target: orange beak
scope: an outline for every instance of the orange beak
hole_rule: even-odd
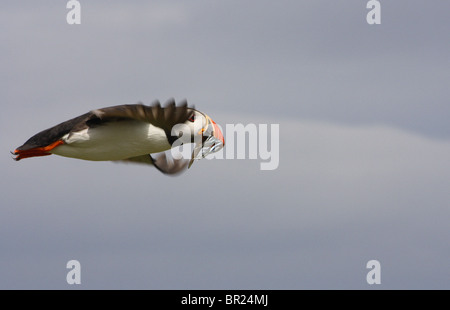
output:
[[[190,162],[188,166],[190,168],[193,163],[195,159],[199,159],[203,158],[209,154],[213,153],[218,151],[224,147],[224,138],[221,130],[219,126],[209,117],[205,115],[207,122],[206,126],[201,129],[197,134],[202,135],[202,144],[196,144],[195,148],[194,148]],[[210,138],[214,137],[214,139]]]
[[[210,119],[213,126],[213,136],[222,142],[222,146],[225,146],[224,138],[222,132],[217,124],[211,119]]]

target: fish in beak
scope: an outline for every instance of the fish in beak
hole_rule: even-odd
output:
[[[190,168],[193,163],[195,159],[199,160],[203,158],[212,153],[214,153],[222,149],[225,144],[223,135],[221,130],[217,124],[208,116],[205,113],[206,124],[199,132],[202,136],[201,143],[196,144],[192,153],[192,156],[188,167]]]

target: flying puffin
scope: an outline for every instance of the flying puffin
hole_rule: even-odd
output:
[[[29,139],[12,153],[16,161],[26,158],[53,154],[68,157],[94,161],[123,161],[153,165],[164,174],[176,174],[185,169],[188,164],[186,160],[180,159],[168,159],[165,152],[156,158],[152,154],[166,151],[172,148],[174,142],[182,136],[183,132],[177,134],[172,132],[175,125],[182,124],[187,125],[190,135],[188,143],[197,141],[189,166],[198,158],[198,154],[202,149],[207,154],[221,149],[224,145],[224,137],[218,125],[207,115],[187,105],[186,100],[176,107],[175,100],[171,99],[166,102],[165,107],[161,107],[160,103],[156,101],[150,106],[139,104],[120,105],[93,110],[40,132]]]

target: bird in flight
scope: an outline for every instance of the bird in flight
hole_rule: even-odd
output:
[[[176,106],[174,99],[169,99],[163,108],[157,100],[150,106],[139,104],[120,105],[93,110],[89,112],[42,131],[28,139],[22,146],[18,147],[12,152],[16,161],[31,157],[44,156],[52,154],[79,159],[95,161],[120,161],[152,165],[165,174],[176,174],[191,166],[194,160],[202,158],[209,154],[220,150],[224,145],[224,137],[218,125],[206,114],[188,106],[186,100]],[[164,152],[172,147],[194,142],[195,146],[190,160],[168,158],[165,152],[157,157],[151,154]]]

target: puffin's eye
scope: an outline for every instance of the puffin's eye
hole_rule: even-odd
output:
[[[195,114],[192,114],[190,118],[188,119],[190,122],[194,122],[195,120]]]

